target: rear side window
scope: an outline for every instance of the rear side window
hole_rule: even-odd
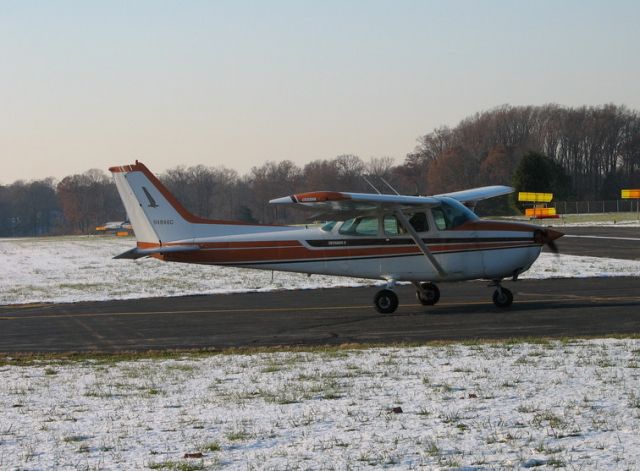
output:
[[[385,235],[400,235],[406,232],[397,218],[393,215],[385,215],[383,222],[384,231]]]
[[[378,236],[378,217],[360,217],[351,219],[345,221],[339,229],[339,233],[345,235]]]

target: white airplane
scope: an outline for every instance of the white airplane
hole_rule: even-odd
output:
[[[490,280],[495,288],[492,301],[499,307],[511,306],[514,295],[500,283],[507,278],[514,280],[534,263],[546,243],[556,253],[555,240],[564,234],[554,230],[527,223],[482,220],[465,205],[474,206],[477,201],[514,192],[511,187],[491,186],[428,197],[322,191],[298,194],[274,199],[269,203],[296,206],[315,211],[313,219],[332,220],[320,227],[304,227],[250,224],[238,221],[209,220],[190,214],[141,162],[110,168],[136,237],[138,246],[114,258],[135,259],[150,256],[166,261],[218,265],[386,280],[387,286],[375,294],[374,306],[380,313],[392,313],[398,308],[398,297],[392,289],[398,281],[409,281],[415,284],[417,300],[424,305],[435,305],[441,297],[436,283],[478,279]]]
[[[100,226],[96,227],[96,230],[99,231],[109,232],[111,231],[115,232],[120,231],[128,231],[132,230],[132,225],[127,221],[110,221],[105,223]]]

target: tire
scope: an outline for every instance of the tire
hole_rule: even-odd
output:
[[[493,295],[493,301],[496,306],[501,308],[505,308],[510,306],[513,302],[513,295],[511,291],[503,287],[500,294],[500,290],[496,290]]]
[[[374,305],[376,310],[380,313],[385,314],[389,314],[395,312],[399,304],[397,295],[392,291],[388,289],[384,289],[377,292],[374,298]]]
[[[423,305],[428,306],[435,305],[439,301],[440,297],[440,291],[436,284],[430,283],[421,283],[420,286],[422,288],[416,291],[416,297],[419,302]]]

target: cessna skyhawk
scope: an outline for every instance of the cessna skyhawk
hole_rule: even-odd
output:
[[[528,223],[481,220],[470,208],[481,200],[511,193],[514,189],[504,186],[489,186],[433,196],[412,196],[322,191],[303,193],[273,199],[269,203],[301,207],[314,211],[313,219],[331,221],[319,227],[275,226],[233,221],[203,219],[188,212],[145,166],[137,160],[135,164],[110,168],[137,240],[137,247],[115,257],[133,259],[150,256],[166,261],[254,268],[385,280],[388,284],[374,296],[374,306],[380,313],[392,313],[398,308],[398,298],[393,289],[397,282],[410,281],[415,285],[417,299],[424,305],[435,305],[441,297],[436,283],[478,279],[490,280],[495,288],[492,301],[499,307],[508,307],[513,301],[512,292],[502,286],[502,279],[515,279],[535,262],[545,244],[556,252],[554,240],[562,236],[560,232]]]

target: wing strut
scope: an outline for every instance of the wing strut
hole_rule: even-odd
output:
[[[447,273],[446,272],[435,258],[427,246],[420,237],[406,217],[399,208],[395,208],[394,213],[398,220],[399,220],[403,227],[409,234],[421,250],[429,262],[431,264],[441,277],[446,277]]]

